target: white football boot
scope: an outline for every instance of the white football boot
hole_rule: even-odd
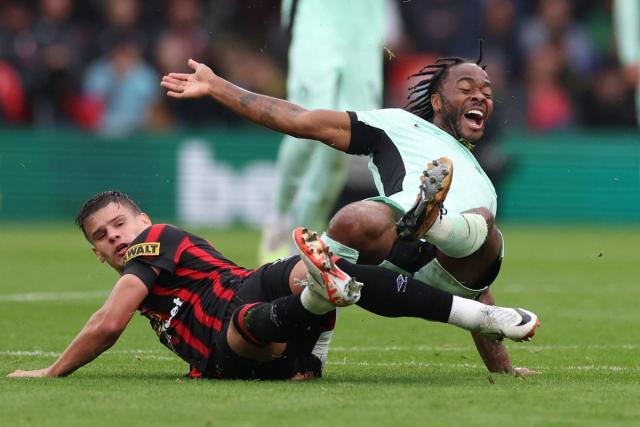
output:
[[[298,251],[308,270],[307,280],[305,282],[309,289],[337,307],[342,307],[354,304],[360,299],[363,284],[352,278],[335,265],[332,259],[332,254],[326,244],[321,240],[316,232],[299,226],[293,232],[293,240]]]
[[[515,341],[530,341],[540,323],[536,314],[521,308],[507,308],[488,305],[482,311],[481,325],[478,331],[483,334],[500,340],[505,337]]]

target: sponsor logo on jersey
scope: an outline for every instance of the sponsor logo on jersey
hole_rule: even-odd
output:
[[[134,258],[141,256],[159,256],[160,252],[160,242],[147,242],[145,243],[140,243],[132,246],[128,248],[124,256],[124,261],[125,263]]]

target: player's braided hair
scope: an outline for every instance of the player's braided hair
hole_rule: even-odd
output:
[[[141,210],[136,203],[132,200],[130,196],[123,192],[117,191],[104,191],[96,194],[84,203],[80,209],[75,219],[75,224],[82,230],[84,235],[88,239],[84,225],[85,220],[91,215],[97,211],[105,207],[112,202],[125,206],[135,213],[141,213]]]
[[[463,63],[474,63],[481,66],[484,70],[485,66],[481,65],[483,54],[483,40],[479,40],[479,55],[477,61],[468,60],[461,57],[448,57],[438,58],[435,63],[425,66],[417,73],[409,76],[409,79],[416,77],[427,77],[408,89],[410,92],[408,97],[409,101],[405,108],[410,112],[428,121],[432,121],[434,114],[433,107],[431,103],[431,96],[438,91],[448,72],[451,67]]]

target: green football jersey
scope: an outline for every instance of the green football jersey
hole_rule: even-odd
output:
[[[402,109],[381,109],[383,110],[350,112],[352,137],[348,153],[369,155],[370,165],[379,194],[388,198],[405,211],[414,204],[419,188],[421,175],[429,162],[440,157],[447,157],[453,161],[453,176],[451,186],[444,205],[447,210],[458,213],[474,208],[487,207],[495,216],[497,209],[497,197],[493,184],[470,151],[449,134],[432,123]]]

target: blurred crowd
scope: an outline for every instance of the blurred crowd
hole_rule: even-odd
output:
[[[234,126],[244,122],[208,100],[182,102],[165,98],[159,85],[160,76],[168,72],[188,72],[186,62],[189,57],[208,63],[220,75],[247,89],[284,98],[285,92],[287,33],[280,25],[280,0],[37,0],[27,1],[3,0],[0,4],[0,126],[77,127],[111,135],[122,135],[138,130],[166,130],[189,126],[215,125]],[[497,116],[490,129],[496,133],[508,126],[533,132],[547,132],[582,127],[635,126],[634,86],[621,67],[615,49],[610,0],[389,0],[387,38],[385,50],[385,106],[405,106],[409,75],[438,56],[478,57],[478,39],[485,40],[484,61],[493,82]]]

